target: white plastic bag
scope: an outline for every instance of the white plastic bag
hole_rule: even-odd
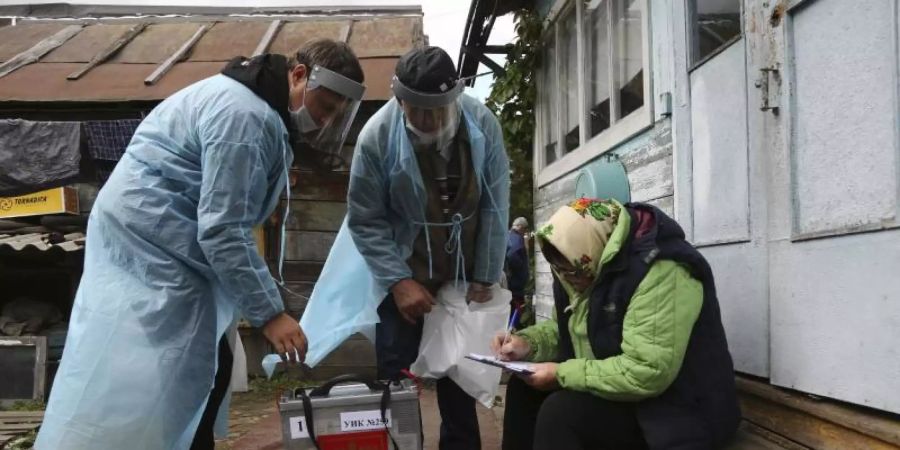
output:
[[[466,302],[466,286],[462,283],[448,283],[440,289],[435,299],[437,303],[425,318],[418,359],[410,367],[412,373],[423,378],[438,378],[449,377],[467,393],[487,407],[491,407],[500,383],[501,369],[466,359],[468,353],[490,354],[490,339],[507,326],[510,308],[511,293],[497,285],[492,286],[492,300],[484,304]]]

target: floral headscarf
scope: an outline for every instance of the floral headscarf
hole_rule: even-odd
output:
[[[549,222],[536,232],[537,240],[545,256],[558,276],[572,275],[581,278],[596,279],[599,274],[601,257],[605,247],[617,223],[621,207],[616,201],[585,198],[581,198],[561,208],[550,218]]]

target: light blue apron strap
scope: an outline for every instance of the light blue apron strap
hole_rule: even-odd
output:
[[[455,283],[457,287],[460,276],[463,280],[464,284],[467,284],[465,269],[465,260],[463,252],[462,239],[463,223],[473,217],[474,213],[468,217],[464,217],[459,213],[455,213],[450,222],[443,223],[421,222],[414,221],[413,223],[425,227],[429,266],[429,278],[433,278],[433,261],[430,240],[429,226],[440,227],[450,227],[450,233],[444,249],[448,254],[456,253]]]

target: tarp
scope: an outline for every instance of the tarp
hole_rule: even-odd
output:
[[[101,185],[106,182],[119,159],[124,155],[125,151],[141,121],[140,119],[124,119],[120,120],[96,121],[84,121],[84,132],[86,136],[87,153],[92,159],[96,170],[97,178]]]
[[[65,185],[77,180],[80,174],[81,122],[35,122],[17,119],[10,120],[0,120],[0,196],[14,196]]]

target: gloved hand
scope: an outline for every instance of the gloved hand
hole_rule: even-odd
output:
[[[434,300],[430,292],[423,286],[419,283],[411,279],[405,279],[395,284],[391,289],[394,301],[402,317],[407,321],[414,324],[423,316],[431,311]]]
[[[492,299],[492,292],[491,285],[489,285],[477,282],[473,282],[469,284],[466,297],[467,301],[478,303],[486,303]]]

